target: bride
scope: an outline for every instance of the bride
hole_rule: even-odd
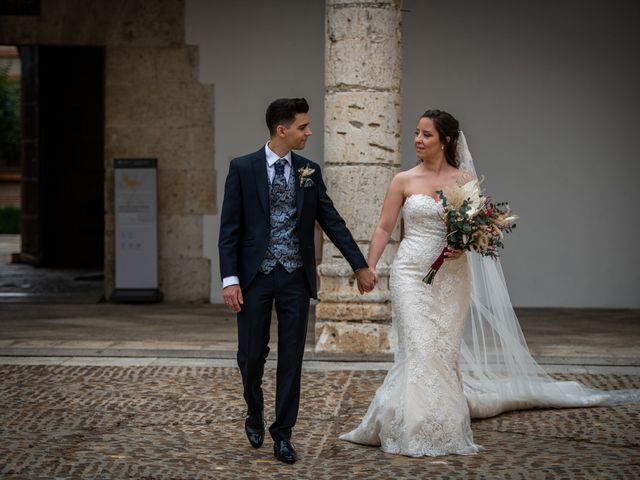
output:
[[[511,304],[499,262],[476,254],[450,250],[432,285],[427,285],[421,281],[445,245],[446,228],[441,218],[442,206],[435,192],[455,183],[467,181],[476,176],[471,157],[457,120],[447,112],[428,109],[419,120],[414,137],[415,152],[420,161],[417,166],[395,175],[388,188],[379,222],[373,234],[367,262],[374,270],[402,211],[405,232],[390,270],[390,285],[392,305],[392,342],[395,354],[394,364],[376,393],[360,425],[339,439],[367,445],[379,445],[384,452],[415,456],[430,456],[477,453],[483,448],[474,442],[469,418],[485,418],[510,410],[541,407],[564,407],[610,405],[640,401],[640,390],[604,392],[589,389],[577,382],[556,382],[537,364],[530,354]]]

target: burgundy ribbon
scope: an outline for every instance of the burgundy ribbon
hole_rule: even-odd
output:
[[[423,279],[424,283],[431,285],[437,272],[443,264],[446,258],[445,254],[450,250],[445,246],[440,254],[431,266],[429,271]]]
[[[444,262],[446,258],[445,253],[449,251],[448,247],[444,247],[443,251],[441,253],[431,266],[431,269],[435,270],[437,272],[440,268]]]

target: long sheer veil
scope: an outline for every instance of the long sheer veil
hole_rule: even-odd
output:
[[[555,380],[547,374],[530,353],[510,300],[500,261],[468,252],[466,256],[469,264],[471,286],[469,316],[466,323],[464,337],[461,349],[460,366],[465,394],[473,419],[493,416],[505,411],[538,407],[566,407],[608,405],[640,402],[640,390],[597,391],[586,387],[578,382]],[[460,132],[457,149],[461,169],[478,178],[464,134]]]

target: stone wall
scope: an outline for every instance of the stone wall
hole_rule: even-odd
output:
[[[102,46],[106,47],[105,98],[105,292],[108,297],[114,286],[114,194],[113,159],[120,157],[153,157],[158,159],[159,225],[159,274],[160,288],[167,301],[208,301],[211,281],[209,260],[203,257],[203,216],[215,213],[216,176],[213,153],[213,87],[198,83],[198,53],[196,48],[185,45],[184,0],[145,1],[141,0],[104,0],[82,1],[47,0],[42,2],[41,16],[35,17],[0,16],[0,44],[71,45]]]

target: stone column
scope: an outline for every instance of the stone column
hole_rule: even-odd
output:
[[[365,255],[374,229],[377,223],[388,184],[400,165],[401,80],[402,76],[401,0],[326,0],[325,138],[324,175],[330,195]],[[395,252],[400,230],[396,229],[388,246],[377,267],[380,274],[380,282],[374,291],[363,296],[358,293],[354,274],[337,249],[325,235],[323,243],[322,262],[319,268],[320,280],[319,303],[316,309],[316,351],[353,352],[366,353],[388,351],[391,308],[389,301],[388,276],[390,262]]]

